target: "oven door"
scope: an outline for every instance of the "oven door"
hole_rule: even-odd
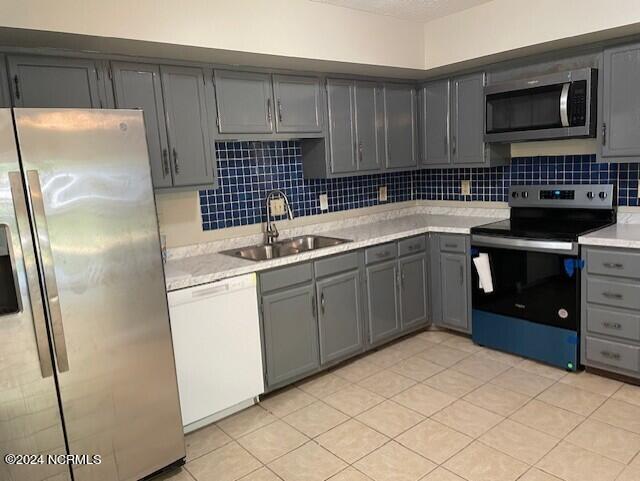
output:
[[[494,291],[486,294],[479,286],[479,276],[474,266],[472,280],[472,301],[473,309],[504,316],[519,318],[536,323],[548,325],[574,331],[579,330],[579,318],[580,272],[576,248],[564,250],[551,248],[514,246],[492,246],[487,242],[474,242],[472,237],[473,254],[488,253]],[[480,239],[488,236],[475,236]],[[498,242],[505,238],[496,238]],[[534,241],[541,243],[545,241]]]

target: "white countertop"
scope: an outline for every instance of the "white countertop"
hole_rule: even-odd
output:
[[[618,223],[602,229],[579,237],[579,243],[583,245],[600,246],[627,248],[633,248],[640,249],[640,224],[634,223]]]
[[[437,214],[414,214],[320,232],[325,236],[347,239],[351,241],[340,245],[276,259],[263,261],[251,261],[214,252],[168,260],[165,269],[167,291],[171,291],[211,282],[239,275],[263,270],[369,246],[402,238],[429,232],[468,234],[472,227],[496,221],[496,217],[489,217]],[[230,245],[226,248],[242,247],[240,242],[237,246]]]

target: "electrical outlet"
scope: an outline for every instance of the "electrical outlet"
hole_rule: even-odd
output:
[[[461,183],[461,194],[464,195],[471,195],[470,181],[468,180],[462,180]]]
[[[379,201],[382,202],[386,202],[387,200],[387,186],[380,186],[379,189]]]
[[[284,215],[285,213],[285,207],[284,200],[285,199],[281,198],[270,199],[270,207],[271,215],[276,216]]]
[[[319,197],[320,210],[323,211],[327,211],[328,209],[328,198],[327,194],[320,194]]]

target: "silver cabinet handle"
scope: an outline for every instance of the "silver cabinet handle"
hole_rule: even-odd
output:
[[[603,292],[602,295],[607,298],[616,299],[622,299],[623,297],[623,295],[618,293],[607,292]]]
[[[607,128],[606,123],[603,123],[602,128],[602,145],[606,145],[607,135]]]
[[[39,280],[33,243],[31,239],[31,232],[21,176],[20,172],[9,172],[9,180],[18,229],[18,233],[21,245],[27,283],[28,293],[31,305],[36,345],[38,353],[40,367],[42,378],[53,376],[53,365],[51,357],[42,294],[40,289]]]
[[[457,151],[457,140],[455,135],[453,136],[452,137],[452,152],[454,156],[456,155]]]
[[[619,360],[621,359],[621,355],[618,353],[616,353],[608,351],[601,351],[601,355],[606,358],[609,359],[615,360]]]
[[[176,174],[179,174],[180,171],[178,161],[178,157],[177,152],[175,148],[173,148],[172,151],[173,154],[174,170]]]
[[[359,142],[358,145],[358,154],[359,162],[362,163],[363,161],[363,146],[362,142]]]
[[[30,169],[27,173],[28,189],[34,216],[34,224],[37,241],[37,248],[43,269],[43,278],[49,309],[52,333],[58,370],[64,372],[69,370],[69,365],[59,296],[51,247],[41,187],[38,172]]]
[[[460,285],[463,285],[464,283],[464,268],[462,264],[460,264],[460,270],[459,268],[460,276]]]
[[[403,268],[401,268],[400,271],[400,285],[402,289],[404,289],[405,273]]]
[[[603,324],[604,327],[610,329],[620,330],[622,327],[622,325],[621,324],[616,322],[604,321]]]
[[[170,173],[170,169],[168,157],[168,149],[163,147],[162,151],[163,171],[163,178],[167,177]]]
[[[269,97],[267,100],[267,106],[266,119],[268,124],[271,125],[272,125],[272,121],[271,104],[271,100]]]
[[[388,251],[383,251],[385,252],[380,252],[376,253],[376,257],[381,258],[382,258],[386,257],[390,255],[390,252]]]
[[[619,263],[606,262],[602,265],[606,268],[617,269],[621,269],[624,267],[623,264]]]
[[[459,247],[455,244],[449,244],[445,243],[445,247],[448,248],[456,248]]]
[[[325,297],[324,292],[321,292],[321,299],[320,303],[321,307],[321,312],[323,316],[325,313]]]
[[[315,319],[316,315],[316,298],[314,294],[311,299],[311,309],[312,315]]]
[[[278,119],[280,123],[283,121],[283,115],[282,110],[283,112],[281,101],[280,97],[279,99],[278,97],[277,101]]]

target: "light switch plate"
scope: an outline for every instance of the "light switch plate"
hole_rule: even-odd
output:
[[[284,215],[285,213],[285,207],[284,200],[285,199],[281,198],[270,199],[270,208],[271,214],[275,216]]]
[[[464,195],[471,195],[470,181],[468,180],[462,180],[461,183],[461,194]]]
[[[387,200],[387,186],[380,186],[379,189],[379,201],[382,202],[386,202]]]
[[[327,211],[328,209],[328,198],[327,194],[320,194],[319,196],[320,210],[323,211]]]

